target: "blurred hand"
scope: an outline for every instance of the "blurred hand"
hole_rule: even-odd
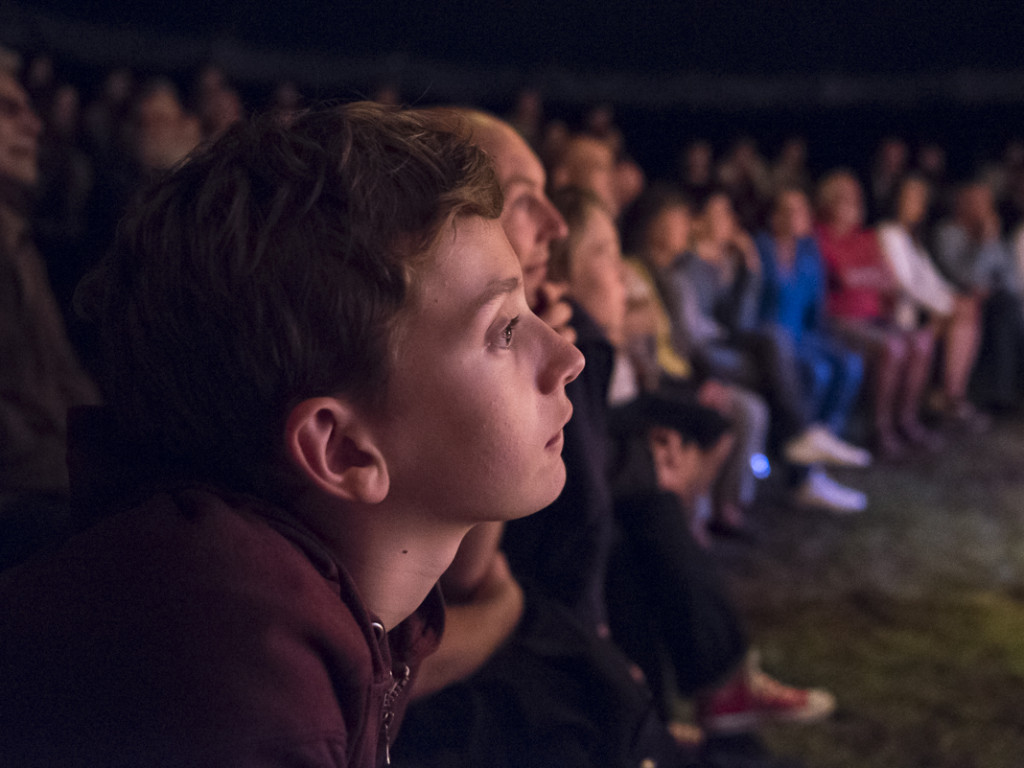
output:
[[[649,431],[648,440],[654,463],[658,488],[674,493],[686,503],[692,502],[702,484],[702,453],[695,443],[684,443],[678,431],[663,427],[654,427]]]
[[[714,379],[708,379],[702,384],[697,393],[697,399],[699,403],[705,407],[713,409],[723,414],[728,412],[732,398],[729,386],[721,381]]]
[[[569,324],[572,318],[572,307],[565,298],[568,291],[568,285],[563,283],[556,283],[548,281],[541,284],[537,292],[536,306],[532,307],[534,312],[565,339],[571,343],[576,343],[576,332]]]
[[[759,253],[756,245],[752,237],[743,229],[737,226],[732,239],[733,245],[742,253],[745,266],[752,274],[759,274],[761,270],[761,263]]]

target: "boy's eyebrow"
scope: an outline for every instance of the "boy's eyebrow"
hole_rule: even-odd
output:
[[[512,293],[516,291],[520,288],[522,281],[519,275],[502,279],[495,279],[490,282],[474,303],[474,314],[490,303],[496,298],[502,295]]]

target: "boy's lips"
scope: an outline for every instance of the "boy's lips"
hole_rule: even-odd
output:
[[[560,444],[563,438],[563,431],[565,426],[571,418],[573,409],[570,403],[567,414],[562,421],[562,425],[556,433],[549,439],[545,445],[545,448],[552,448]]]

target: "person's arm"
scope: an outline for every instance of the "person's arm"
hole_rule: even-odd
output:
[[[701,305],[700,290],[692,273],[700,267],[695,264],[674,266],[667,278],[672,281],[675,292],[676,306],[667,306],[671,321],[674,342],[679,349],[696,351],[710,341],[725,338],[726,332],[713,318],[706,314]]]
[[[954,301],[954,289],[938,270],[933,259],[905,233],[893,226],[879,230],[880,242],[892,268],[896,274],[905,293],[920,307],[935,316],[946,317],[952,313]]]
[[[939,227],[936,234],[934,250],[932,256],[939,269],[962,290],[980,290],[984,287],[976,283],[973,266],[973,255],[968,235],[965,229],[952,223],[948,223]]]
[[[505,557],[498,548],[503,530],[502,523],[486,523],[477,526],[467,534],[452,564],[442,577],[441,582],[447,601],[444,635],[437,651],[424,660],[411,693],[413,700],[425,697],[468,677],[480,669],[511,635],[523,614],[524,599],[522,590],[512,575]]]
[[[824,260],[816,238],[810,237],[801,242],[807,250],[805,275],[812,287],[809,292],[813,297],[806,309],[804,320],[804,329],[813,332],[820,332],[825,328],[827,317],[826,307],[828,287]]]
[[[735,305],[735,327],[740,330],[748,330],[757,326],[758,322],[762,288],[762,276],[759,257],[755,248],[753,257],[745,255],[737,287],[738,288]],[[756,269],[750,266],[756,263]]]
[[[914,292],[914,272],[913,252],[906,246],[910,245],[909,236],[901,237],[902,233],[896,224],[883,224],[878,229],[878,239],[882,253],[901,288],[915,299]]]

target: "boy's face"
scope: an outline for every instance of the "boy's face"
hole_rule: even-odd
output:
[[[416,299],[401,322],[380,434],[391,482],[388,498],[419,515],[460,523],[516,518],[536,511],[555,499],[564,485],[565,469],[561,458],[562,429],[573,411],[563,387],[583,369],[583,355],[528,310],[519,263],[498,221],[467,217],[457,219],[452,229],[444,233],[428,264],[416,273]]]

